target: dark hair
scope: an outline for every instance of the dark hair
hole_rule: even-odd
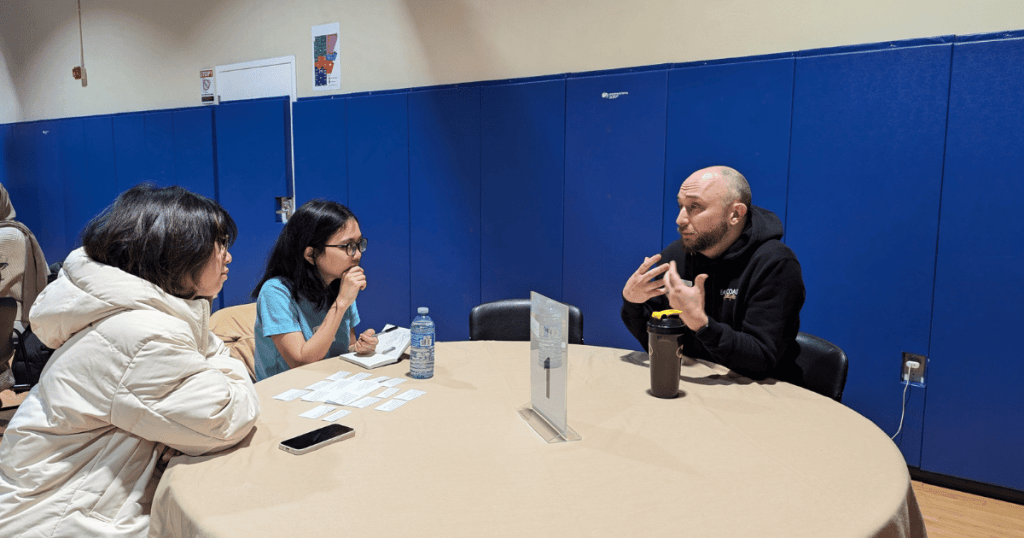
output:
[[[269,256],[266,269],[259,283],[250,296],[256,300],[264,284],[272,278],[280,278],[290,290],[293,300],[305,299],[319,310],[327,309],[337,294],[340,281],[336,280],[326,286],[315,265],[309,263],[305,257],[305,248],[312,247],[314,260],[324,253],[326,244],[335,233],[346,226],[350,219],[358,223],[358,219],[347,207],[336,202],[316,199],[303,204],[288,220],[281,232]]]
[[[124,192],[109,206],[87,223],[82,232],[82,243],[86,253],[94,261],[113,266],[155,284],[169,294],[186,299],[195,298],[198,280],[218,244],[229,248],[237,236],[237,228],[232,218],[217,202],[177,186],[162,188],[144,182]]]

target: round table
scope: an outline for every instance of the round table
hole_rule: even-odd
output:
[[[715,364],[686,360],[681,373],[680,397],[663,400],[650,396],[647,354],[592,346],[569,345],[568,421],[582,441],[547,444],[516,412],[529,401],[529,342],[439,342],[434,377],[425,381],[407,378],[408,360],[372,370],[372,375],[407,379],[397,388],[425,390],[425,394],[390,413],[363,407],[336,422],[356,428],[355,437],[298,457],[278,449],[279,441],[328,423],[297,416],[320,404],[271,398],[289,389],[306,387],[340,370],[363,372],[361,368],[334,357],[258,382],[262,411],[254,432],[242,444],[221,454],[173,458],[159,485],[152,509],[152,530],[159,536],[248,536],[288,537],[325,536],[692,536],[825,537],[925,536],[924,526],[902,454],[877,426],[842,404],[781,381],[752,381]]]

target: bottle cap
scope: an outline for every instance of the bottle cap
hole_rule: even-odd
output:
[[[676,310],[664,310],[666,311],[654,312],[647,324],[648,332],[659,334],[682,334],[685,326],[679,317],[680,311]]]
[[[429,311],[428,307],[418,307],[418,311],[417,309],[418,314],[424,315],[429,313]]]

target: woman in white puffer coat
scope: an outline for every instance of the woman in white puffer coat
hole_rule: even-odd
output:
[[[161,189],[143,184],[127,191],[87,225],[82,234],[83,247],[69,254],[58,279],[44,288],[31,309],[31,326],[44,344],[56,349],[35,386],[14,415],[0,443],[0,537],[140,537],[148,535],[150,503],[167,460],[178,451],[194,456],[231,447],[247,437],[260,411],[257,396],[242,361],[232,358],[222,342],[209,331],[210,299],[222,289],[231,259],[227,251],[237,233],[233,219],[215,202],[177,187]]]

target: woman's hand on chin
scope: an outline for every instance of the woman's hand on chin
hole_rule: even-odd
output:
[[[361,290],[365,289],[367,284],[365,273],[361,267],[355,266],[348,270],[341,278],[341,282],[336,302],[348,306],[355,302],[356,298]]]

